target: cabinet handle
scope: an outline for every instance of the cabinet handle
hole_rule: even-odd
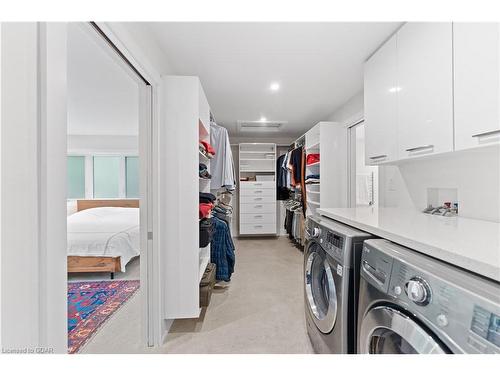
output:
[[[498,129],[496,130],[488,131],[472,135],[472,137],[478,137],[492,135],[498,133],[500,133],[500,129]]]
[[[256,205],[253,207],[258,208],[262,208],[262,205]]]
[[[425,146],[420,146],[406,149],[406,151],[410,152],[423,150],[427,149],[432,148],[435,146],[433,145],[423,145]]]
[[[254,218],[261,218],[264,216],[260,215],[254,215]]]
[[[255,193],[255,194],[264,192],[261,190],[257,190],[253,192]]]
[[[258,197],[253,199],[256,201],[260,201],[264,198],[260,197]]]
[[[388,156],[386,155],[379,155],[375,156],[369,157],[369,159],[374,160],[378,159],[385,158]]]
[[[254,186],[262,186],[262,183],[254,183]]]

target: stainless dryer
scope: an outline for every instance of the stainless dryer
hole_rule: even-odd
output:
[[[363,241],[372,236],[321,216],[308,217],[306,233],[307,242],[304,252],[304,289],[307,331],[315,352],[333,354],[354,353],[356,349],[356,315],[357,291],[359,279],[359,265]]]
[[[384,240],[367,240],[363,248],[359,297],[358,353],[386,354],[477,353],[500,353],[500,284],[455,267],[438,260]]]

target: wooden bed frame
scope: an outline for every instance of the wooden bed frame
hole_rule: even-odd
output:
[[[100,272],[109,272],[111,275],[111,279],[114,279],[114,272],[118,272],[121,271],[120,257],[94,257],[72,256],[67,256],[67,273]],[[77,212],[87,209],[101,207],[124,207],[139,208],[139,199],[115,199],[113,200],[77,200]]]

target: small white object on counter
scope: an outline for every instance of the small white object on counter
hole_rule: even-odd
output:
[[[500,223],[460,217],[445,217],[426,214],[411,209],[362,207],[363,208],[329,208],[319,209],[318,213],[332,219],[373,234],[404,246],[483,276],[500,282]]]

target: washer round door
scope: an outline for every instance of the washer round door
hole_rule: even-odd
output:
[[[430,334],[416,321],[409,316],[389,306],[379,306],[370,310],[363,319],[360,329],[359,338],[359,348],[361,353],[376,354],[443,354],[448,353],[435,337]]]
[[[306,251],[306,258],[304,267],[305,275],[305,290],[306,302],[311,316],[317,327],[321,332],[326,333],[331,332],[335,324],[337,313],[337,294],[332,270],[326,254],[319,244],[315,242],[311,242]]]

